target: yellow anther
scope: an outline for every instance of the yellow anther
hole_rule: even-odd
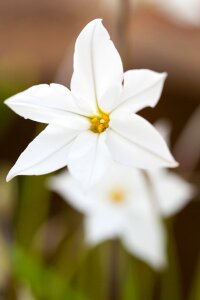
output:
[[[97,127],[97,131],[100,133],[104,131],[105,129],[103,124],[99,124]]]
[[[124,200],[124,195],[125,197],[124,192],[125,191],[118,189],[116,189],[112,191],[111,194],[111,198],[112,202],[117,203],[122,203]]]
[[[91,125],[90,130],[94,132],[95,133],[101,133],[103,132],[108,128],[110,119],[109,120],[109,115],[105,114],[106,113],[102,113],[98,116],[94,116],[90,117]]]
[[[98,119],[99,118],[95,117],[91,119],[91,121],[93,124],[98,123]]]
[[[101,117],[102,119],[108,122],[109,122],[109,115],[108,115],[104,113],[101,115]]]

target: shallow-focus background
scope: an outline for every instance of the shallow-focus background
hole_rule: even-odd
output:
[[[113,242],[107,242],[88,252],[85,246],[82,225],[82,217],[57,195],[48,191],[45,187],[47,176],[14,178],[9,184],[5,182],[6,174],[22,151],[44,126],[24,119],[16,115],[2,103],[6,98],[35,84],[56,82],[69,85],[72,69],[73,50],[76,37],[85,25],[94,18],[101,17],[122,57],[125,70],[132,68],[148,68],[158,71],[167,71],[168,75],[162,98],[155,109],[146,109],[140,113],[152,122],[162,118],[169,119],[172,125],[172,146],[173,152],[180,165],[177,172],[200,188],[200,165],[199,161],[200,147],[200,5],[194,5],[194,1],[176,0],[178,6],[165,7],[163,0],[106,0],[34,0],[0,0],[0,162],[0,299],[39,300],[186,300],[200,300],[200,193],[176,216],[166,221],[169,237],[168,249],[169,259],[169,266],[163,273],[156,272],[144,263],[129,255],[116,240],[114,247],[118,248],[118,262],[116,267],[112,264]]]

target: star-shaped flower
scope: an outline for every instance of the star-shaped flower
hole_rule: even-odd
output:
[[[93,186],[88,192],[85,192],[77,181],[66,171],[50,179],[49,184],[50,188],[58,193],[77,210],[85,215],[84,223],[86,243],[92,247],[106,240],[119,238],[130,253],[142,259],[156,268],[164,267],[165,263],[165,232],[163,227],[149,200],[148,188],[145,183],[145,179],[140,171],[123,166],[113,162],[110,166],[103,179],[98,184]]]
[[[86,241],[89,245],[94,246],[108,239],[119,238],[130,253],[145,261],[153,267],[157,269],[162,268],[166,265],[166,236],[165,229],[161,221],[162,217],[168,217],[179,211],[194,195],[194,188],[180,177],[164,169],[160,169],[152,173],[147,171],[146,174],[139,170],[130,168],[114,163],[109,168],[103,179],[86,192],[72,176],[66,171],[50,179],[49,183],[49,187],[61,195],[64,199],[85,216],[84,221],[85,233]]]
[[[147,106],[155,107],[160,97],[166,75],[147,70],[131,70],[124,73],[120,57],[100,19],[96,19],[89,23],[82,31],[76,41],[74,59],[74,71],[71,82],[71,91],[59,84],[43,84],[35,86],[8,99],[5,103],[20,116],[39,122],[50,124],[27,147],[8,174],[7,181],[18,175],[39,175],[54,171],[67,165],[71,174],[85,186],[89,187],[96,183],[105,173],[109,163],[113,160],[130,167],[136,167],[145,169],[161,167],[175,167],[177,164],[170,153],[166,144],[154,127],[136,113]]]

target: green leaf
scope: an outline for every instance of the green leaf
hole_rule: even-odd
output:
[[[78,291],[75,290],[67,284],[65,280],[61,277],[52,269],[46,266],[38,260],[27,254],[25,249],[16,244],[13,248],[12,263],[13,261],[13,274],[18,282],[26,285],[31,287],[33,293],[36,297],[39,300],[89,300]]]
[[[46,176],[25,176],[27,177],[20,178],[21,182],[19,193],[19,202],[17,216],[16,233],[17,241],[25,247],[29,248],[31,245],[33,237],[39,226],[43,223],[47,216],[49,208],[49,191],[45,187],[46,180]]]

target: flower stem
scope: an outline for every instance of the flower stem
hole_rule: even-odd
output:
[[[129,0],[121,0],[120,7],[120,12],[118,22],[118,35],[120,50],[121,55],[123,59],[124,64],[124,68],[126,69],[128,65],[128,61],[127,50],[125,49],[128,49],[127,33],[129,20],[130,12],[130,5]]]
[[[118,263],[119,261],[118,242],[117,240],[113,240],[111,243],[110,252],[110,279],[109,281],[110,295],[109,299],[112,300],[119,300],[119,267]]]

